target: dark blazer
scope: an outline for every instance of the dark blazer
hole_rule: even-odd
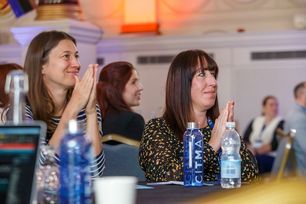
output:
[[[141,139],[144,129],[145,122],[143,118],[140,114],[134,112],[128,111],[123,111],[121,112],[112,112],[107,114],[104,118],[102,123],[102,127],[103,135],[112,134],[119,134],[138,141]]]

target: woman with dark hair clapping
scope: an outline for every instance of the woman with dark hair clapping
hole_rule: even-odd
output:
[[[140,165],[145,172],[146,180],[153,181],[175,181],[183,179],[183,134],[186,129],[187,123],[192,121],[197,123],[204,136],[203,140],[204,144],[203,158],[204,166],[204,172],[203,176],[205,181],[216,181],[220,172],[220,166],[218,152],[221,145],[221,141],[225,128],[226,121],[233,121],[233,113],[234,103],[230,100],[224,109],[219,113],[217,94],[217,83],[216,79],[219,71],[217,64],[208,54],[201,50],[189,50],[180,53],[174,58],[170,66],[167,78],[166,87],[166,102],[165,111],[162,117],[153,119],[146,124],[140,147]],[[257,177],[258,171],[255,158],[242,141],[240,151],[242,161],[241,166],[241,179],[245,182],[251,181]]]

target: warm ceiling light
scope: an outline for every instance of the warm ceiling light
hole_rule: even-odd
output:
[[[153,32],[158,33],[158,26],[156,14],[156,0],[124,0],[124,5],[123,24],[121,28],[121,32],[124,33],[128,33],[149,32]]]

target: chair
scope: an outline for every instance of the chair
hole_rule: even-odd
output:
[[[292,129],[291,129],[289,133],[286,133],[282,130],[278,128],[276,131],[279,136],[281,137],[278,148],[277,149],[276,155],[272,168],[272,172],[271,170],[272,177],[276,177],[276,180],[280,180],[284,175],[285,174],[285,170],[294,170],[295,168],[295,163],[293,151],[292,146],[296,130]]]
[[[113,141],[117,141],[123,143],[121,144],[115,145],[103,144],[103,148],[105,153],[105,168],[103,176],[133,176],[137,177],[139,181],[144,181],[145,179],[144,173],[141,169],[138,162],[139,142],[134,140],[129,139],[123,136],[117,135],[107,135],[102,137],[102,142]]]
[[[140,142],[136,140],[131,139],[121,135],[117,134],[108,134],[103,136],[101,142],[102,140],[102,144],[103,143],[110,141],[114,141],[119,142],[125,144],[126,144],[139,148],[140,144]]]

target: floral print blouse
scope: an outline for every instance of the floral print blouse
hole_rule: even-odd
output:
[[[147,181],[179,181],[183,180],[183,144],[169,127],[163,118],[156,118],[151,120],[146,124],[143,136],[140,143],[139,162],[142,169],[144,170]],[[200,129],[204,136],[204,150],[203,154],[204,166],[204,181],[215,181],[220,172],[219,159],[218,155],[208,143],[211,137],[211,130],[208,126]],[[240,153],[242,161],[241,166],[241,174],[243,182],[249,182],[257,178],[258,174],[258,169],[256,159],[249,150],[248,151],[245,144],[242,139]]]

